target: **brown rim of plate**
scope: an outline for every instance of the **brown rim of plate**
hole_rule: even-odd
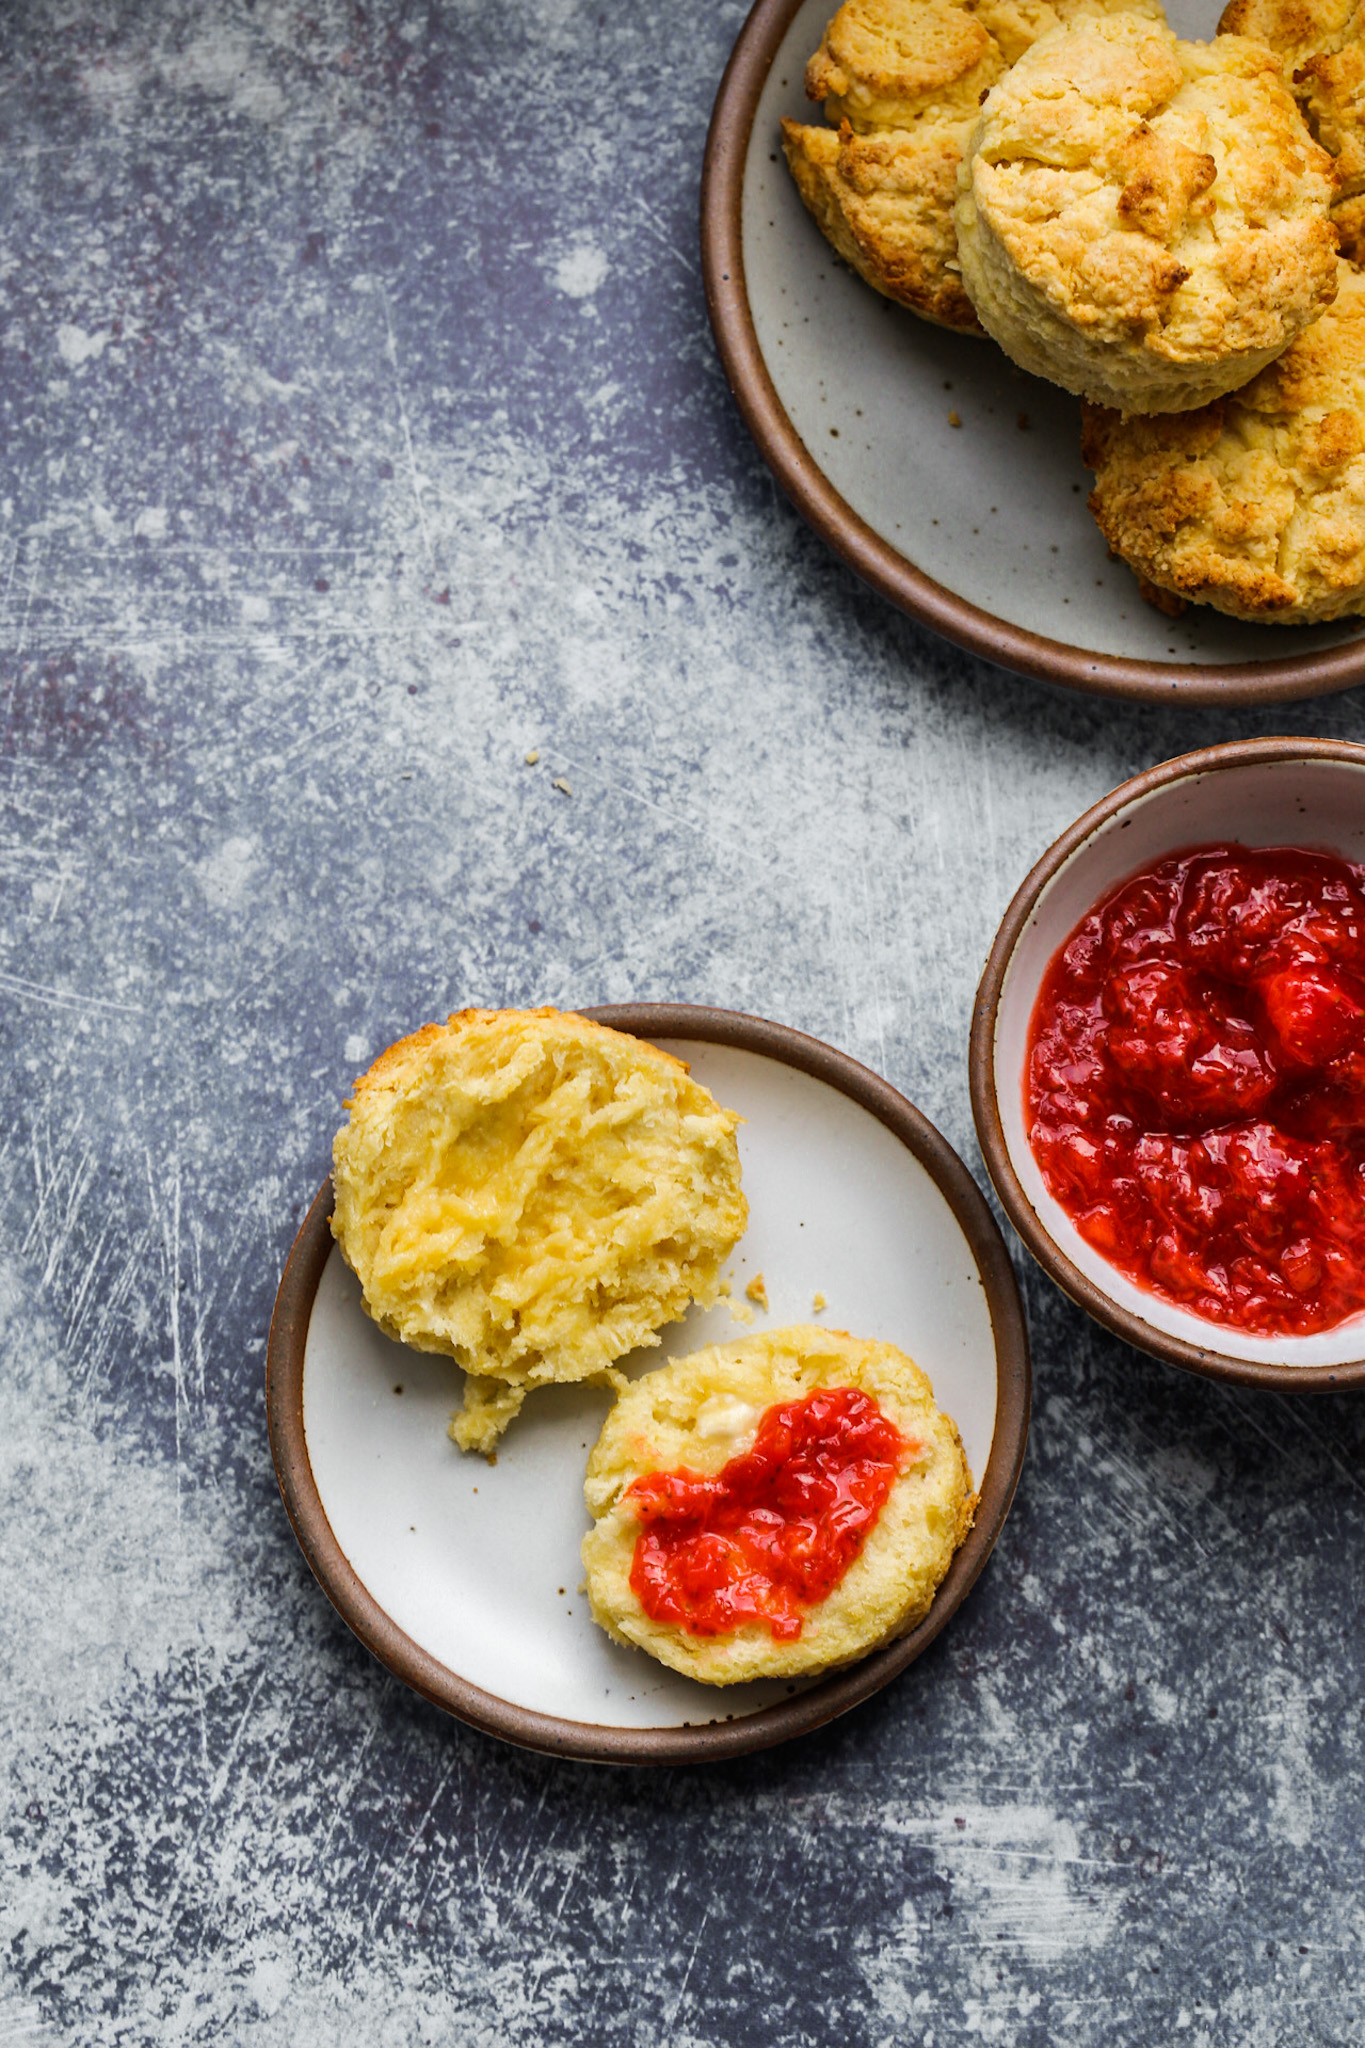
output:
[[[772,473],[800,515],[863,581],[898,608],[974,654],[1021,674],[1089,693],[1127,700],[1233,705],[1282,702],[1345,690],[1365,679],[1365,645],[1361,641],[1319,651],[1216,666],[1157,662],[1093,652],[1030,632],[984,611],[926,575],[873,530],[835,489],[800,439],[777,394],[758,343],[745,283],[741,215],[744,172],[758,99],[778,48],[803,0],[757,0],[736,41],[717,94],[706,144],[700,202],[701,254],[708,311],[722,364],[741,414]]]
[[[428,1654],[389,1618],[353,1571],[333,1534],[314,1480],[305,1439],[302,1404],[304,1353],[314,1297],[331,1248],[332,1185],[324,1181],[296,1237],[280,1283],[267,1344],[266,1401],[272,1455],[284,1504],[305,1558],[334,1607],[368,1650],[407,1685],[460,1720],[524,1748],[588,1761],[635,1765],[710,1762],[765,1748],[818,1728],[877,1691],[921,1655],[953,1615],[981,1572],[1003,1525],[1020,1475],[1028,1427],[1031,1377],[1026,1328],[1016,1279],[1001,1232],[968,1169],[930,1123],[890,1085],[840,1051],[780,1024],[719,1009],[668,1003],[588,1007],[578,1013],[612,1028],[651,1039],[700,1040],[766,1055],[830,1085],[871,1113],[899,1139],[930,1174],[964,1232],[985,1289],[997,1353],[997,1407],[994,1434],[972,1530],[958,1550],[925,1621],[909,1635],[787,1700],[737,1721],[649,1730],[606,1728],[527,1710],[470,1684]]]
[[[1082,815],[1043,855],[1012,898],[993,944],[978,988],[971,1029],[968,1081],[978,1139],[989,1174],[1008,1217],[1036,1262],[1073,1302],[1127,1343],[1168,1363],[1212,1379],[1282,1392],[1323,1391],[1365,1385],[1365,1358],[1334,1365],[1276,1365],[1236,1357],[1173,1337],[1121,1306],[1076,1267],[1055,1242],[1038,1215],[1013,1168],[999,1111],[994,1054],[998,1007],[1010,959],[1040,896],[1073,853],[1116,813],[1159,788],[1240,765],[1293,760],[1339,760],[1365,770],[1365,746],[1321,739],[1268,738],[1219,744],[1176,757],[1125,782]]]

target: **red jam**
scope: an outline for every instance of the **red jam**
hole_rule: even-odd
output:
[[[764,1621],[779,1642],[801,1637],[804,1610],[827,1598],[859,1554],[902,1468],[924,1448],[902,1436],[870,1396],[843,1386],[770,1407],[763,1415],[752,1448],[709,1477],[687,1469],[650,1473],[634,1481],[626,1492],[642,1524],[629,1581],[647,1616],[700,1636],[725,1635],[747,1622]]]
[[[1213,1322],[1262,1335],[1306,1334],[1331,1328],[1365,1308],[1365,869],[1332,856],[1293,848],[1251,849],[1235,844],[1191,848],[1131,877],[1080,923],[1049,965],[1033,1014],[1025,1086],[1026,1128],[1046,1184],[1086,1239],[1133,1282]]]

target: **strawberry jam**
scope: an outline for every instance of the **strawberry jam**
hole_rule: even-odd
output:
[[[1025,1125],[1046,1183],[1086,1240],[1132,1281],[1204,1318],[1254,1334],[1299,1335],[1328,1329],[1365,1308],[1365,869],[1322,852],[1218,845],[1184,851],[1129,878],[1080,923],[1050,963],[1032,1016],[1025,1084]]]
[[[835,1387],[770,1407],[762,1416],[752,1447],[709,1477],[688,1469],[643,1475],[626,1490],[641,1523],[629,1582],[649,1618],[704,1637],[725,1634],[748,1622],[763,1622],[779,1642],[800,1638],[804,1610],[827,1598],[859,1554],[901,1470],[923,1447],[904,1438],[869,1396],[851,1387]]]

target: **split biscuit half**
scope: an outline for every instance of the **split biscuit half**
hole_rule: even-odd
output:
[[[740,1118],[720,1106],[679,1061],[651,1045],[578,1016],[548,1008],[531,1011],[464,1011],[394,1044],[355,1084],[334,1148],[334,1235],[360,1280],[366,1310],[388,1334],[421,1350],[449,1354],[467,1372],[465,1403],[450,1432],[462,1448],[489,1451],[534,1386],[601,1377],[628,1351],[658,1343],[660,1327],[718,1296],[722,1266],[748,1221],[735,1133]]]
[[[647,1373],[620,1394],[589,1460],[584,1492],[594,1525],[582,1544],[593,1617],[612,1637],[703,1683],[722,1685],[766,1677],[793,1677],[840,1667],[907,1633],[923,1620],[975,1513],[976,1496],[955,1423],[936,1406],[927,1376],[897,1347],[813,1326],[796,1326],[706,1349]],[[633,1484],[657,1474],[717,1475],[751,1450],[768,1410],[829,1389],[852,1389],[870,1399],[904,1440],[904,1461],[860,1549],[826,1597],[805,1609],[796,1639],[779,1640],[763,1619],[752,1619],[726,1633],[700,1633],[680,1622],[652,1619],[631,1581],[642,1523]]]

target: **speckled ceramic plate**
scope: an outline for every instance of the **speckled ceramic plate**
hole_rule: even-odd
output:
[[[702,251],[709,310],[723,363],[743,415],[782,488],[837,553],[877,592],[967,649],[1016,670],[1076,688],[1124,698],[1239,703],[1280,701],[1341,690],[1365,678],[1365,622],[1312,628],[1245,625],[1198,606],[1172,621],[1141,601],[1132,572],[1111,559],[1085,504],[1092,480],[1079,459],[1079,402],[1016,369],[993,344],[935,328],[877,294],[837,259],[802,204],[780,152],[780,117],[822,118],[804,97],[802,73],[837,0],[758,0],[738,39],[719,92],[708,139],[702,194]],[[1219,12],[1216,0],[1176,0],[1168,16],[1183,35],[1209,37]]]
[[[930,1373],[940,1403],[957,1419],[981,1499],[976,1522],[920,1628],[854,1668],[805,1686],[703,1687],[611,1642],[589,1617],[578,1550],[588,1524],[582,1489],[585,1463],[610,1401],[595,1388],[554,1388],[535,1394],[504,1440],[496,1467],[457,1452],[445,1432],[461,1383],[452,1364],[390,1342],[363,1313],[358,1285],[331,1242],[331,1183],[321,1190],[298,1236],[281,1283],[268,1347],[267,1400],[272,1450],[285,1504],[308,1561],[334,1605],[364,1643],[400,1678],[461,1719],[527,1747],[594,1760],[633,1763],[695,1761],[760,1748],[820,1726],[881,1687],[926,1649],[970,1590],[1003,1524],[1021,1466],[1028,1421],[1029,1365],[1021,1303],[1003,1240],[973,1180],[941,1136],[892,1088],[836,1050],[783,1027],[721,1011],[652,1004],[585,1013],[675,1050],[719,1099],[747,1118],[739,1138],[751,1225],[730,1266],[735,1300],[761,1271],[771,1309],[753,1312],[755,1329],[813,1319],[813,1294],[824,1293],[829,1325],[899,1343]],[[638,1371],[744,1332],[724,1303],[672,1327],[662,1348],[624,1362]]]

